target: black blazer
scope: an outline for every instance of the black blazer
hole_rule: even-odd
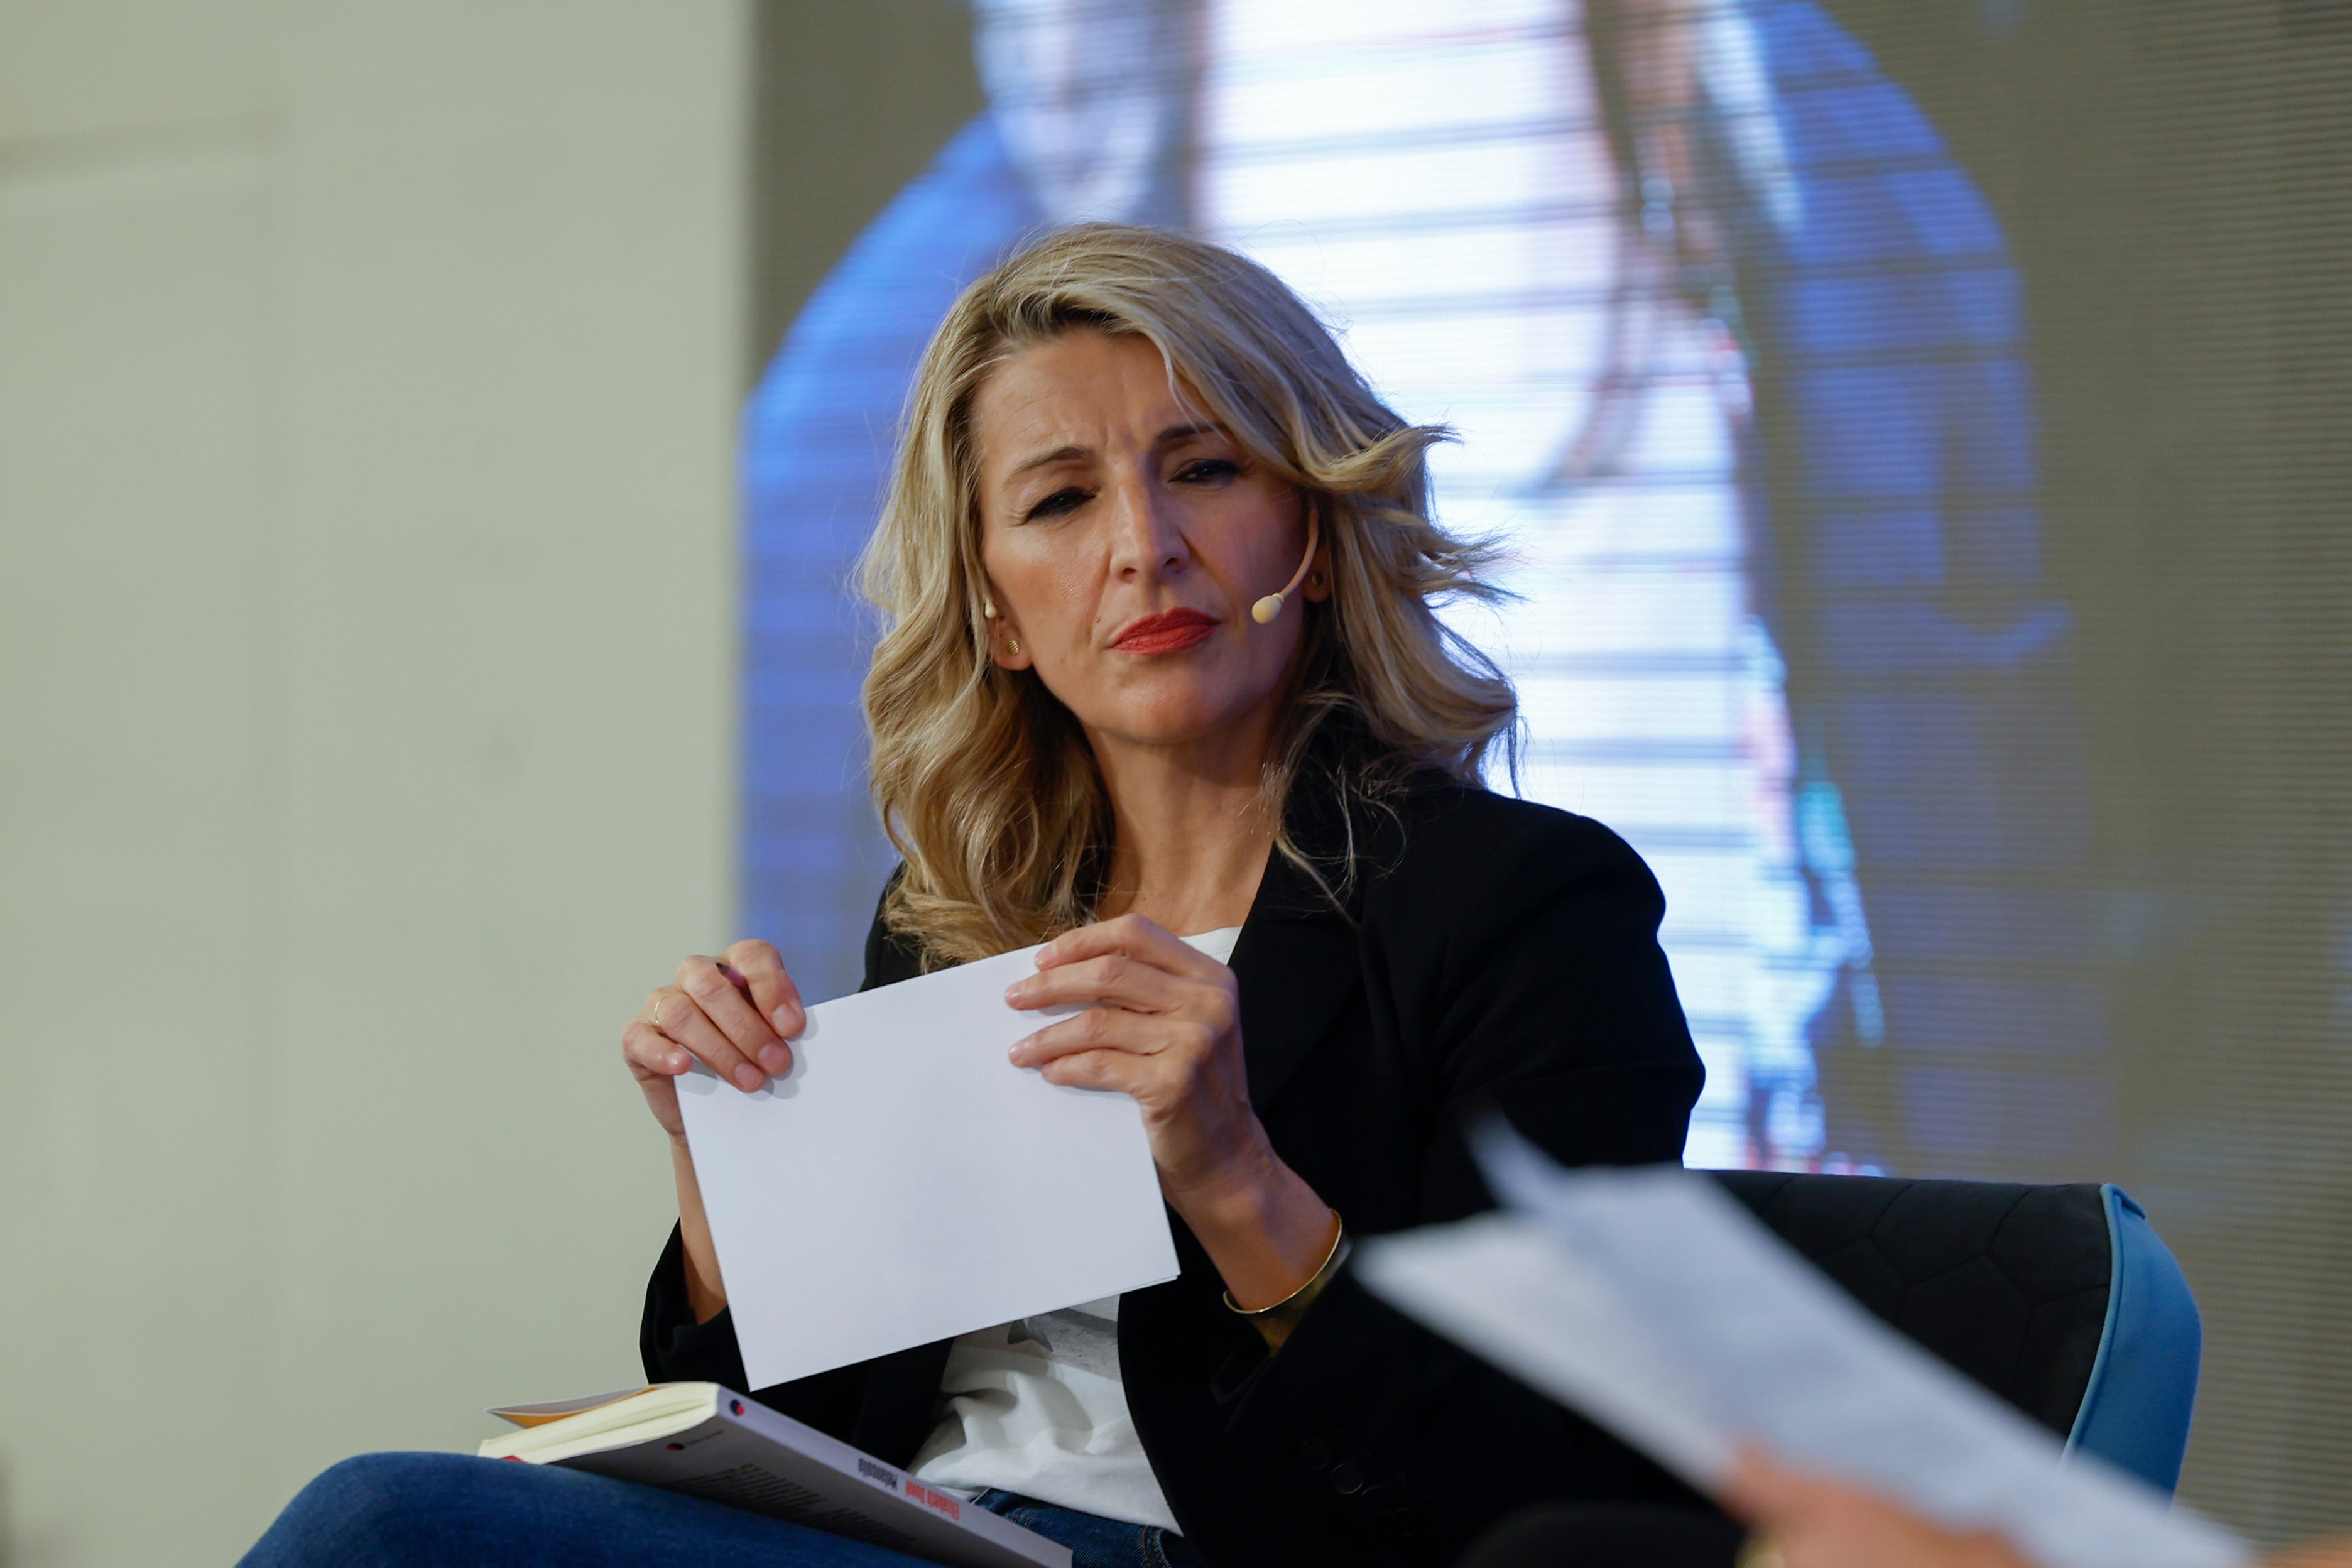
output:
[[[1391,810],[1357,806],[1350,825],[1324,793],[1289,814],[1293,838],[1314,858],[1356,869],[1344,913],[1281,856],[1273,857],[1230,962],[1237,979],[1252,1100],[1276,1151],[1361,1237],[1461,1217],[1492,1205],[1460,1136],[1465,1112],[1491,1104],[1558,1159],[1576,1164],[1676,1162],[1703,1076],[1655,932],[1664,907],[1655,879],[1630,847],[1597,822],[1482,791],[1438,782],[1414,787]],[[1181,1277],[1122,1297],[1118,1334],[1127,1401],[1158,1479],[1188,1542],[1221,1568],[1249,1564],[1444,1563],[1505,1511],[1547,1498],[1695,1500],[1662,1473],[1559,1406],[1402,1319],[1341,1274],[1276,1354],[1221,1301],[1222,1280],[1180,1219],[1173,1222]],[[948,1347],[943,1342],[754,1393],[761,1402],[905,1467],[934,1426]],[[649,1284],[640,1342],[649,1379],[744,1382],[729,1314],[693,1324],[675,1234]],[[908,977],[916,960],[877,925],[867,947],[867,987]]]

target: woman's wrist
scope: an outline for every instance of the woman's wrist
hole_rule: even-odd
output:
[[[671,1152],[679,1208],[684,1277],[689,1310],[697,1324],[708,1321],[726,1307],[727,1300],[689,1150],[683,1136],[673,1136]]]
[[[1171,1202],[1215,1265],[1235,1306],[1246,1312],[1287,1300],[1310,1279],[1330,1253],[1333,1211],[1313,1189],[1266,1147],[1244,1163],[1194,1191],[1171,1194]]]
[[[1237,1305],[1229,1291],[1224,1297],[1224,1306],[1248,1321],[1265,1341],[1270,1352],[1279,1352],[1297,1325],[1349,1259],[1349,1239],[1338,1211],[1330,1211],[1330,1239],[1323,1260],[1307,1280],[1286,1297],[1268,1306],[1248,1310]]]

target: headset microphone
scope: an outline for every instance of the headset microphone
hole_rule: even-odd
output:
[[[1308,538],[1305,554],[1293,576],[1283,590],[1261,598],[1255,603],[1251,611],[1253,620],[1261,625],[1270,625],[1280,613],[1288,596],[1297,589],[1312,561],[1318,543],[1318,519],[1311,510],[1308,518]]]

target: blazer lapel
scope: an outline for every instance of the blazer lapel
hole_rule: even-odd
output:
[[[1260,919],[1261,908],[1255,907],[1231,957],[1237,985],[1252,1106],[1264,1116],[1361,983],[1352,931],[1336,911],[1321,920]]]
[[[1266,869],[1231,960],[1237,985],[1253,1108],[1264,1116],[1362,983],[1352,908],[1342,910],[1317,881],[1278,852],[1270,851]],[[1349,884],[1350,905],[1360,904],[1362,878],[1375,870],[1379,857],[1350,833],[1339,787],[1314,768],[1296,783],[1286,820],[1293,843],[1337,885]],[[1348,878],[1351,856],[1357,877]]]

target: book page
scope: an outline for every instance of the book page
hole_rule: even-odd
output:
[[[1011,1045],[1072,1010],[1016,1011],[1003,1000],[1007,984],[1035,971],[1034,947],[813,1006],[788,1074],[747,1096],[699,1067],[678,1081],[685,1122],[750,1383],[755,1388],[1173,1279],[1178,1264],[1139,1110],[1128,1095],[1056,1087],[1006,1059]]]
[[[486,1413],[520,1427],[534,1427],[640,1395],[647,1391],[648,1385],[637,1384],[633,1387],[565,1400],[489,1407]]]
[[[2228,1568],[2247,1559],[2242,1543],[2137,1480],[2087,1457],[2064,1458],[2058,1439],[1867,1312],[1706,1177],[1678,1169],[1563,1171],[1507,1130],[1489,1130],[1479,1152],[1489,1184],[1514,1211],[1365,1243],[1356,1265],[1367,1287],[1514,1375],[1593,1416],[1704,1490],[1717,1485],[1739,1445],[1752,1442],[1788,1462],[1860,1483],[1953,1529],[1998,1529],[2044,1568]]]

